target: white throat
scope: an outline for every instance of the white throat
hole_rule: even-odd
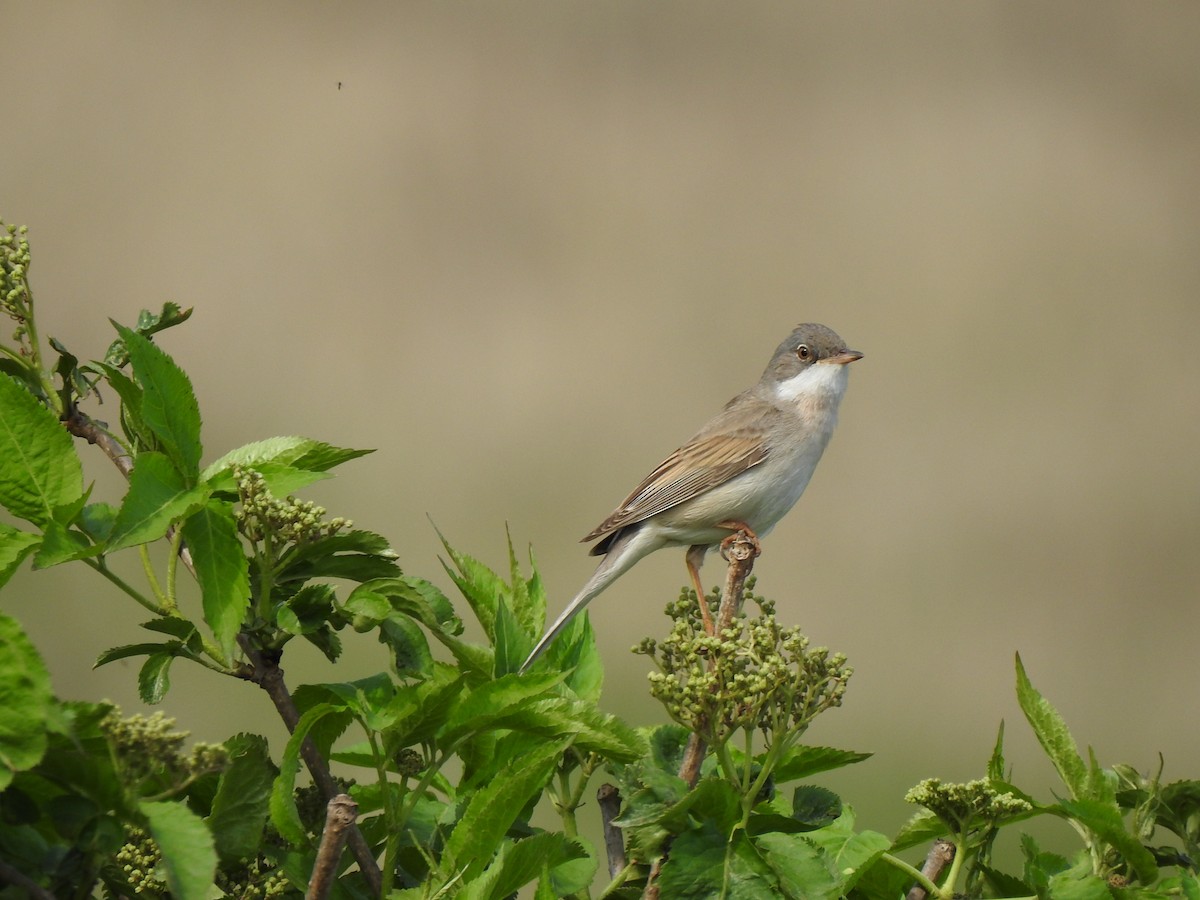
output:
[[[848,381],[847,365],[832,363],[816,363],[807,367],[795,375],[775,385],[775,395],[778,401],[797,404],[803,407],[836,407],[845,391]]]

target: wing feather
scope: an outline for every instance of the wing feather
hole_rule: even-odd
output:
[[[701,432],[673,453],[651,472],[609,516],[582,540],[587,542],[676,506],[720,485],[765,460],[770,450],[763,441],[763,420],[751,416],[757,427],[732,427],[726,411]],[[761,415],[769,416],[773,410],[755,410]],[[737,417],[744,422],[746,409],[742,409]]]

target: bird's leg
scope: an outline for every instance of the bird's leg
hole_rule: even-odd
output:
[[[728,560],[727,552],[730,546],[738,537],[740,532],[752,544],[754,557],[761,556],[761,544],[756,534],[746,523],[733,520],[718,522],[717,527],[731,530],[731,534],[721,541],[720,546],[722,557]]]
[[[703,626],[707,635],[711,636],[715,633],[715,628],[705,597],[705,593],[700,578],[699,571],[707,550],[707,545],[693,545],[688,550],[685,557],[687,568],[697,595]]]

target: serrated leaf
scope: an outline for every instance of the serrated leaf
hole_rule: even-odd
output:
[[[433,657],[425,634],[413,620],[403,616],[393,616],[381,623],[378,630],[378,640],[387,646],[391,653],[393,669],[402,677],[419,676],[428,676],[433,667]]]
[[[533,698],[517,704],[492,720],[492,727],[500,727],[548,736],[574,735],[574,746],[581,750],[598,753],[615,762],[631,762],[645,754],[648,745],[642,735],[615,716],[602,712],[592,704],[561,697]]]
[[[926,844],[941,837],[946,834],[946,826],[936,815],[927,811],[922,811],[913,815],[898,832],[893,842],[893,848],[896,853],[913,847]]]
[[[828,826],[842,814],[843,806],[840,797],[835,793],[825,788],[814,785],[806,785],[796,788],[793,796],[792,815],[795,820],[812,829]]]
[[[7,583],[26,557],[39,546],[41,540],[40,536],[14,528],[4,523],[0,523],[0,587]]]
[[[139,696],[142,701],[151,705],[159,703],[168,691],[170,686],[169,673],[169,668],[175,657],[175,653],[154,653],[148,657],[139,671],[138,682]]]
[[[308,846],[309,840],[299,816],[294,795],[296,777],[299,769],[301,745],[313,727],[325,717],[340,712],[334,707],[326,702],[314,706],[303,713],[286,745],[279,765],[280,771],[273,785],[269,805],[272,823],[284,838],[293,844],[302,847]]]
[[[158,438],[167,455],[174,461],[189,487],[196,485],[202,451],[200,436],[201,423],[199,409],[190,380],[168,355],[147,338],[114,322],[115,327],[126,345],[136,378],[142,388],[141,417],[145,424]]]
[[[1066,815],[1083,825],[1118,851],[1134,870],[1142,884],[1150,885],[1157,879],[1158,867],[1152,853],[1133,835],[1127,832],[1121,811],[1114,800],[1087,797],[1061,801],[1059,805]]]
[[[227,660],[232,657],[234,642],[244,620],[250,603],[249,567],[233,517],[232,510],[228,504],[210,501],[206,506],[188,518],[182,526],[183,537],[191,553],[197,579],[201,589],[204,617]]]
[[[503,842],[499,853],[485,873],[486,883],[482,878],[467,884],[459,896],[461,900],[500,900],[515,895],[520,888],[537,880],[544,870],[553,869],[572,860],[589,858],[586,850],[578,840],[572,840],[559,833],[542,832],[514,842]],[[562,891],[560,886],[560,892],[554,893],[554,897],[566,896],[576,891]],[[577,891],[590,884],[590,878]]]
[[[47,744],[47,725],[54,701],[48,673],[40,656],[16,620],[0,613],[0,792],[9,786],[15,773],[29,770],[43,758]]]
[[[66,562],[98,555],[104,550],[103,546],[89,543],[84,535],[70,529],[56,521],[48,521],[44,527],[44,534],[41,546],[33,561],[33,568],[38,569],[46,569]]]
[[[987,767],[987,776],[990,781],[1002,781],[1006,779],[1004,752],[1003,748],[1004,742],[1004,723],[1002,719],[998,729],[997,737]]]
[[[254,857],[258,852],[269,807],[269,800],[276,770],[270,759],[265,737],[242,734],[226,742],[230,763],[220,777],[207,823],[214,837],[217,854],[222,861],[231,862]]]
[[[1073,798],[1086,796],[1087,771],[1073,738],[1060,714],[1033,686],[1028,678],[1018,653],[1016,657],[1017,695],[1019,704],[1044,751],[1050,759]]]
[[[495,779],[473,796],[447,842],[442,862],[442,872],[449,877],[465,871],[468,877],[478,873],[493,856],[503,836],[535,793],[541,790],[552,775],[564,750],[572,743],[569,739],[550,742],[521,761],[519,765]]]
[[[196,625],[189,620],[178,616],[165,616],[142,623],[140,627],[150,631],[169,635],[188,642],[197,632]]]
[[[870,758],[872,754],[827,747],[798,745],[786,752],[774,769],[774,776],[777,782],[781,784],[790,781],[808,778],[815,774],[857,763]]]
[[[189,488],[171,461],[161,453],[146,451],[139,455],[130,476],[130,486],[112,528],[107,551],[112,552],[126,547],[153,541],[163,537],[173,522],[184,517],[205,503],[208,493],[204,487]]]
[[[798,835],[773,833],[758,836],[753,842],[776,875],[780,886],[780,896],[792,898],[837,898],[840,894],[840,881],[827,854],[815,845]]]
[[[507,674],[519,672],[522,664],[532,646],[532,640],[520,624],[505,600],[502,596],[497,603],[494,631],[494,676],[498,677]]]
[[[472,557],[454,549],[438,530],[438,535],[453,564],[453,568],[443,560],[441,564],[468,602],[489,639],[494,643],[495,636],[494,631],[497,600],[502,597],[511,600],[511,589],[502,579],[486,566]]]
[[[213,885],[217,859],[212,836],[202,820],[182,802],[141,801],[139,808],[146,817],[150,832],[162,853],[161,863],[172,897],[182,900],[207,900]]]
[[[7,375],[0,375],[0,505],[19,518],[41,525],[53,519],[55,508],[80,498],[83,491],[81,467],[70,436],[54,414],[17,381]]]
[[[661,896],[675,900],[716,900],[723,895],[740,900],[775,900],[797,896],[784,891],[778,876],[744,833],[739,832],[730,840],[713,828],[686,832],[675,840],[667,863],[663,866],[659,883]],[[811,894],[813,900],[829,895],[819,890]]]
[[[92,540],[98,543],[104,543],[108,541],[118,511],[117,508],[108,503],[98,502],[84,507],[80,514],[79,525]]]
[[[117,646],[109,649],[100,654],[92,668],[97,668],[115,661],[136,656],[159,654],[166,654],[175,655],[182,645],[178,640],[170,642],[148,642]]]
[[[806,834],[804,838],[823,850],[839,880],[839,891],[843,894],[848,894],[864,871],[892,847],[892,843],[884,835],[868,830],[858,832],[854,831],[854,815],[850,807],[845,807],[837,820],[829,826]]]
[[[338,448],[323,442],[299,436],[280,436],[257,441],[232,450],[205,468],[201,476],[202,480],[210,480],[224,476],[236,466],[251,468],[266,475],[266,470],[273,466],[280,471],[286,469],[320,475],[343,462],[369,454],[374,451]]]
[[[439,737],[441,742],[447,744],[473,731],[481,731],[503,717],[511,715],[517,705],[532,698],[543,695],[561,681],[561,674],[519,676],[510,675],[485,683],[459,702]]]

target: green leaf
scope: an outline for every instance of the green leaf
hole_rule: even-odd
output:
[[[25,771],[35,766],[42,758],[47,746],[46,730],[54,702],[48,673],[41,658],[17,622],[0,613],[0,792],[11,783],[15,773]]]
[[[1122,814],[1114,799],[1082,797],[1077,799],[1061,801],[1059,805],[1066,815],[1083,825],[1117,850],[1134,870],[1142,884],[1151,885],[1157,879],[1158,867],[1153,855],[1136,837],[1127,832]]]
[[[41,525],[53,519],[56,508],[80,498],[83,490],[81,467],[70,436],[54,414],[17,381],[0,373],[0,505],[19,518]]]
[[[647,752],[646,740],[639,732],[625,724],[616,716],[602,712],[592,704],[561,697],[534,698],[519,704],[493,720],[493,727],[503,727],[547,736],[574,735],[574,746],[581,750],[598,753],[615,762],[631,762]]]
[[[404,616],[393,616],[379,626],[378,639],[390,649],[392,656],[392,664],[396,673],[403,677],[414,675],[427,676],[433,668],[433,657],[427,640],[424,633],[416,622]]]
[[[500,597],[497,604],[494,630],[495,636],[494,676],[498,677],[519,671],[524,660],[532,646],[532,640],[528,633],[523,629],[510,608],[509,603]]]
[[[441,870],[447,878],[465,871],[468,877],[474,876],[491,860],[505,834],[532,797],[541,790],[553,774],[565,749],[572,743],[568,738],[547,743],[537,751],[530,754],[517,766],[495,779],[473,796],[446,844]]]
[[[798,835],[771,833],[762,835],[755,839],[755,845],[761,852],[766,862],[777,875],[781,888],[781,896],[801,898],[836,898],[841,895],[840,881],[827,854],[814,844]]]
[[[182,645],[179,641],[155,643],[151,642],[117,646],[109,649],[100,654],[92,668],[97,668],[115,661],[135,656],[159,654],[175,655]]]
[[[296,778],[300,764],[301,745],[311,729],[323,718],[340,711],[326,702],[310,708],[302,715],[286,745],[280,764],[280,771],[274,783],[269,804],[272,823],[282,836],[292,844],[302,847],[308,846],[309,840],[299,816],[294,795]]]
[[[505,676],[482,685],[460,701],[439,737],[444,746],[464,735],[491,727],[494,722],[511,714],[514,708],[523,701],[545,694],[561,681],[562,676],[553,674],[519,676],[514,674]]]
[[[212,804],[208,825],[215,839],[216,851],[222,861],[228,863],[254,857],[259,851],[266,817],[269,811],[269,801],[276,770],[270,759],[265,737],[241,734],[225,742],[230,761],[229,767],[221,774]]]
[[[870,758],[873,754],[842,750],[828,747],[797,745],[784,754],[775,768],[774,775],[776,782],[781,784],[790,781],[808,778],[815,774],[857,763]]]
[[[1001,720],[993,750],[987,765],[987,777],[989,781],[1006,781],[1005,762],[1003,749],[1004,739],[1004,722]]]
[[[182,477],[168,458],[158,452],[146,451],[139,455],[130,477],[130,486],[111,530],[107,551],[112,552],[130,546],[151,542],[164,536],[172,524],[202,506],[207,498],[207,491],[203,488],[187,488]]]
[[[831,870],[838,874],[840,894],[848,894],[862,874],[881,856],[891,848],[892,844],[884,835],[871,831],[854,832],[854,812],[846,806],[838,819],[827,827],[805,834],[804,838],[823,850],[830,862]]]
[[[182,900],[207,900],[212,889],[217,860],[212,836],[202,820],[183,803],[143,801],[138,806],[147,819],[150,832],[162,852],[162,865],[172,897]]]
[[[38,535],[22,531],[0,522],[0,587],[7,583],[26,557],[40,544],[41,539]]]
[[[843,806],[839,796],[826,788],[814,785],[805,785],[796,788],[793,796],[792,815],[795,820],[811,829],[826,827],[834,822],[843,813]]]
[[[898,852],[917,846],[921,846],[946,835],[946,826],[936,815],[928,811],[922,811],[913,815],[905,825],[898,832],[893,842],[893,851]]]
[[[192,308],[182,310],[174,301],[166,301],[158,315],[144,309],[140,312],[135,330],[140,334],[147,336],[185,322],[193,312]],[[114,366],[123,366],[128,362],[129,356],[123,340],[118,339],[111,344],[106,354],[105,363]]]
[[[1028,897],[1034,893],[1033,888],[1017,877],[990,867],[976,860],[974,864],[992,890],[994,895],[1000,897]]]
[[[1106,880],[1093,874],[1087,864],[1079,864],[1066,871],[1055,875],[1049,879],[1047,893],[1055,900],[1111,900],[1113,895]]]
[[[575,859],[588,859],[587,852],[578,840],[572,840],[560,833],[542,832],[515,842],[504,841],[499,853],[485,873],[486,883],[482,878],[468,884],[459,896],[461,900],[500,900],[516,894],[520,888],[538,879],[544,869],[553,869]],[[559,892],[554,897],[566,896],[568,892]],[[580,889],[590,884],[590,877]],[[596,863],[592,860],[593,872]]]
[[[183,537],[190,551],[201,590],[204,616],[227,660],[232,658],[235,639],[245,618],[250,602],[249,566],[234,521],[231,507],[225,503],[210,501],[206,506],[188,518],[182,528]]]
[[[167,454],[175,463],[189,487],[195,485],[199,474],[199,462],[202,452],[200,437],[201,422],[198,405],[189,378],[164,351],[144,336],[113,322],[128,350],[134,373],[143,390],[141,416],[146,425],[158,438]]]
[[[207,481],[223,478],[236,466],[254,469],[265,476],[273,492],[277,491],[267,473],[272,470],[279,474],[286,470],[311,473],[322,473],[341,463],[374,452],[371,450],[353,450],[334,447],[326,443],[298,436],[283,436],[270,438],[250,443],[230,451],[204,469],[200,479]]]
[[[98,555],[104,550],[103,546],[89,543],[82,533],[70,529],[56,521],[45,522],[44,537],[40,548],[33,562],[34,569],[45,569],[70,561]]]
[[[486,566],[467,554],[460,553],[451,546],[439,531],[439,537],[455,568],[442,561],[443,567],[468,602],[489,639],[495,643],[495,622],[497,601],[501,598],[511,600],[511,590],[505,582]]]
[[[1085,766],[1074,741],[1064,721],[1056,710],[1033,686],[1027,676],[1018,653],[1016,657],[1017,689],[1018,701],[1041,746],[1053,764],[1072,796],[1076,798],[1085,796],[1087,775]]]
[[[688,832],[678,837],[672,846],[670,857],[662,869],[660,881],[660,895],[671,900],[695,900],[725,897],[741,900],[777,900],[782,897],[789,898],[797,896],[784,892],[778,876],[743,832],[739,832],[730,840],[713,828]],[[819,891],[810,896],[816,898],[827,896]]]
[[[107,543],[118,512],[117,508],[107,503],[99,502],[85,506],[81,512],[78,524],[87,535],[94,541],[98,543]]]
[[[159,703],[170,688],[169,673],[169,668],[175,657],[176,653],[154,653],[147,658],[139,673],[138,680],[139,695],[143,702],[153,705]]]

